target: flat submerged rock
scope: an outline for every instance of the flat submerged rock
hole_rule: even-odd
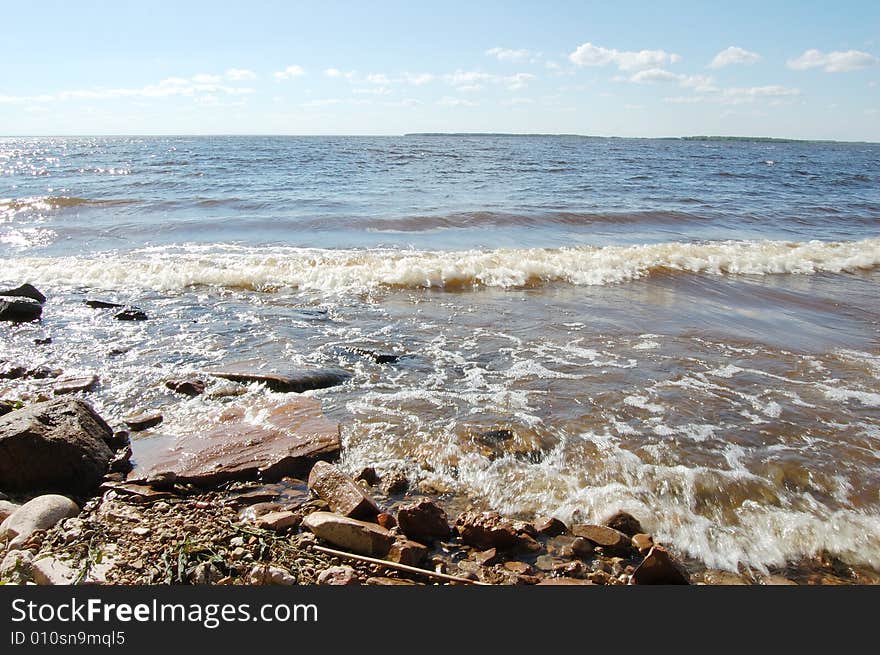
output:
[[[225,409],[216,419],[216,425],[181,436],[160,435],[132,441],[134,468],[127,478],[130,483],[159,485],[173,482],[190,483],[200,487],[213,487],[228,481],[251,480],[275,481],[285,476],[293,476],[307,472],[316,461],[336,456],[341,448],[339,424],[328,419],[323,415],[319,401],[308,398],[299,398],[280,404],[265,400]]]
[[[237,382],[246,383],[256,382],[265,384],[270,390],[278,392],[294,392],[301,393],[305,391],[335,386],[343,383],[351,377],[350,373],[344,370],[334,368],[306,369],[284,372],[261,371],[236,365],[231,365],[220,370],[206,371],[208,375]]]

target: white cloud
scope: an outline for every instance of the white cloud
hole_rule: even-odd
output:
[[[272,75],[278,80],[287,80],[299,77],[305,74],[305,70],[299,65],[291,65],[286,67],[283,71],[276,72]]]
[[[511,49],[496,47],[485,51],[485,54],[496,58],[500,61],[507,62],[521,62],[529,60],[531,54],[528,50],[522,49]]]
[[[374,84],[386,86],[391,84],[391,81],[386,74],[369,74],[366,78],[367,82]]]
[[[473,85],[490,81],[495,77],[486,73],[474,71],[466,71],[458,70],[453,73],[445,75],[444,78],[454,86],[462,86]]]
[[[367,95],[387,95],[391,93],[390,88],[383,86],[376,86],[378,87],[360,88],[356,88],[352,89],[352,93],[356,94]]]
[[[356,72],[352,71],[344,72],[339,69],[335,68],[329,68],[324,70],[324,74],[329,77],[334,78],[344,78],[350,80],[354,78]]]
[[[472,107],[477,106],[478,103],[464,99],[446,96],[437,101],[437,104],[442,106],[459,107]]]
[[[735,46],[731,46],[716,54],[709,66],[712,68],[721,68],[726,66],[738,64],[749,65],[754,64],[761,60],[761,56],[754,52]]]
[[[198,74],[191,79],[198,84],[217,84],[221,82],[222,78],[217,75],[202,74]]]
[[[257,78],[257,74],[248,69],[230,68],[225,73],[227,78],[234,81],[252,80]]]
[[[701,75],[690,75],[673,73],[664,69],[652,68],[635,73],[628,78],[623,78],[630,82],[643,84],[646,83],[676,83],[685,88],[692,88],[700,92],[710,92],[715,90],[713,78]]]
[[[507,85],[510,90],[517,90],[525,88],[529,82],[533,81],[536,77],[535,75],[527,73],[518,73],[513,75],[504,77],[503,82]]]
[[[664,102],[678,104],[686,104],[706,102],[710,102],[730,105],[752,103],[763,100],[773,104],[782,104],[800,95],[800,89],[774,85],[746,87],[734,87],[722,89],[711,88],[704,91],[700,95],[668,97],[664,98]]]
[[[412,85],[419,86],[429,83],[435,79],[434,75],[427,73],[421,73],[417,74],[411,73],[404,73],[403,80],[405,82]]]
[[[797,70],[805,70],[815,68],[821,68],[828,73],[845,72],[865,68],[878,64],[880,60],[869,53],[853,50],[824,53],[816,49],[809,49],[799,56],[789,60],[787,64],[789,68]]]
[[[615,64],[620,70],[633,71],[660,67],[667,64],[680,62],[680,55],[660,50],[622,51],[596,46],[588,42],[581,45],[573,52],[569,56],[570,61],[579,66],[590,66],[595,67]]]

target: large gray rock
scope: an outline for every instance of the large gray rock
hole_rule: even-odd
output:
[[[301,393],[305,391],[335,386],[343,383],[351,377],[350,373],[341,369],[332,368],[312,369],[304,369],[285,372],[272,372],[252,369],[247,363],[231,364],[221,370],[207,371],[208,375],[237,382],[246,383],[258,382],[266,385],[270,390],[278,392],[294,392]]]
[[[310,473],[308,481],[308,487],[328,503],[333,511],[348,517],[363,519],[374,519],[380,511],[374,500],[368,495],[349,477],[335,466],[326,462],[320,461],[315,464]]]
[[[64,519],[78,515],[80,510],[76,503],[66,497],[54,494],[46,494],[33,499],[24,504],[0,524],[0,543],[8,541],[8,548],[14,549],[23,544],[38,530],[48,530]]]
[[[323,512],[319,511],[310,514],[303,519],[302,525],[320,538],[344,550],[368,556],[385,557],[395,540],[394,534],[377,524],[361,521],[330,512]]]
[[[36,302],[9,298],[5,299],[0,298],[0,321],[21,322],[33,321],[39,319],[42,313],[42,305]]]
[[[398,510],[397,521],[401,531],[412,540],[423,543],[428,544],[437,539],[445,539],[449,537],[451,530],[446,513],[440,506],[433,502],[425,499],[402,507]]]
[[[114,454],[106,442],[112,435],[112,430],[87,402],[77,399],[57,399],[31,405],[0,417],[0,488],[7,490],[40,491],[57,491],[75,494],[85,494],[98,487]]]
[[[20,505],[4,500],[0,500],[0,523],[4,520],[18,509],[19,509]]]
[[[46,301],[46,296],[35,287],[29,283],[25,283],[15,288],[11,289],[0,290],[0,296],[19,297],[32,299],[41,304]]]

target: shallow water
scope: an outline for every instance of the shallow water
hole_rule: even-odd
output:
[[[254,385],[242,399],[182,398],[165,389],[164,380],[228,361],[257,360],[271,367],[334,364],[355,373],[344,386],[312,392],[343,426],[345,467],[403,468],[412,479],[451,493],[451,505],[468,501],[525,517],[551,513],[563,519],[598,520],[620,508],[632,512],[658,537],[712,568],[778,565],[826,550],[849,562],[880,570],[880,313],[876,299],[880,274],[880,149],[878,145],[503,137],[281,138],[0,139],[0,247],[3,283],[33,282],[49,296],[42,323],[0,330],[4,357],[102,375],[100,387],[88,396],[112,422],[138,409],[162,409],[162,432],[182,431],[222,407],[268,393]],[[153,317],[144,323],[122,323],[81,303],[88,296],[136,303]],[[344,351],[351,344],[404,354],[396,364],[377,364]],[[38,392],[52,381],[0,381],[3,397]]]

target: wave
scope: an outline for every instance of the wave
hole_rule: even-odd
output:
[[[880,266],[880,237],[848,242],[722,241],[694,243],[676,242],[627,246],[447,251],[428,251],[384,249],[342,250],[295,248],[263,248],[225,245],[204,246],[192,245],[148,248],[126,254],[100,254],[92,257],[18,258],[5,263],[5,277],[54,284],[108,288],[130,287],[172,290],[195,286],[211,286],[263,291],[291,288],[329,292],[369,292],[385,288],[457,290],[482,287],[519,288],[559,284],[580,286],[618,284],[660,274],[749,275],[843,273],[872,270]]]
[[[135,201],[127,200],[97,200],[78,197],[56,196],[38,196],[16,199],[0,198],[0,216],[12,216],[21,212],[34,211],[38,212],[56,210],[88,205],[102,206],[127,204]]]

